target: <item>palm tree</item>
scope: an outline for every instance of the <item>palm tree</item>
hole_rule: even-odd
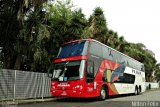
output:
[[[17,17],[21,26],[22,27],[23,27],[24,21],[24,20],[26,13],[27,13],[33,9],[34,9],[34,11],[42,10],[41,9],[42,5],[49,0],[16,0],[16,1],[18,5]]]
[[[119,42],[116,49],[123,53],[124,52],[124,48],[126,44],[126,42],[123,36],[119,37]]]
[[[62,43],[75,39],[81,38],[80,36],[83,32],[84,27],[85,29],[86,23],[86,19],[85,19],[83,14],[82,14],[81,10],[72,10],[72,4],[71,6],[70,2],[59,2],[53,4],[45,5],[46,12],[45,15],[40,15],[39,12],[36,11],[30,14],[25,24],[26,25],[26,29],[22,32],[23,41],[26,39],[23,37],[28,37],[24,43],[28,44],[28,48],[29,50],[26,54],[31,61],[29,62],[33,62],[32,65],[32,69],[37,70],[38,70],[39,66],[43,66],[48,67],[51,63],[50,59],[49,59],[48,55],[52,57],[53,58],[56,56],[58,49]],[[25,33],[25,31],[28,30],[26,35]],[[40,17],[43,16],[45,17]],[[31,33],[34,32],[33,34]],[[51,52],[52,49],[52,54]]]
[[[83,32],[83,31],[87,25],[87,21],[84,16],[84,14],[83,14],[81,9],[77,10],[72,12],[72,18],[70,23],[71,23],[69,26],[68,30],[67,31],[68,35],[71,35],[69,37],[72,39],[67,38],[70,40],[80,39]]]
[[[114,31],[113,30],[109,30],[107,33],[107,34],[105,38],[105,44],[107,44],[107,45],[112,47],[111,44],[114,33]]]
[[[105,38],[108,30],[107,28],[107,24],[105,23],[107,23],[103,13],[103,10],[99,7],[95,8],[95,9],[92,15],[90,16],[89,21],[89,30],[92,34],[94,39],[96,39],[104,43],[105,42]]]
[[[1,22],[0,26],[1,30],[0,28],[0,47],[4,47],[3,48],[2,52],[4,53],[4,67],[7,68],[14,68],[14,64],[16,55],[16,52],[14,50],[14,44],[16,40],[17,36],[19,32],[20,27],[18,23],[16,14],[18,10],[17,8],[18,4],[17,6],[17,1],[11,0],[6,0],[8,1],[2,0],[0,6],[0,11],[1,9],[0,16],[0,24]]]
[[[157,63],[155,66],[154,70],[155,72],[155,78],[157,81],[158,83],[160,80],[160,63]]]
[[[31,65],[33,69],[39,68],[35,66],[39,66],[37,65],[41,64],[41,66],[46,64],[48,63],[44,63],[49,61],[48,58],[48,53],[46,49],[45,48],[46,43],[49,41],[50,37],[50,33],[48,29],[49,29],[46,23],[45,17],[44,13],[40,13],[39,11],[34,11],[27,16],[27,20],[24,22],[24,26],[22,30],[20,30],[20,32],[19,36],[15,45],[15,50],[19,53],[17,57],[17,59],[15,65],[15,69],[20,69],[21,62],[22,63],[27,63],[26,62],[26,61]],[[23,60],[23,62],[22,61],[22,56],[25,56],[26,58],[26,60]]]
[[[20,48],[25,49],[25,47],[25,45],[21,45],[22,41],[20,42],[21,41],[17,42],[22,38],[19,38],[19,31],[24,29],[24,24],[25,20],[24,20],[26,15],[33,11],[38,10],[40,11],[43,3],[44,3],[48,0],[6,0],[1,0],[0,7],[1,12],[0,13],[0,22],[2,22],[2,24],[0,24],[1,29],[0,30],[1,34],[0,39],[0,46],[4,47],[3,48],[3,51],[5,59],[4,58],[5,64],[5,68],[12,68],[18,69],[20,68],[20,64],[22,55],[22,53],[18,53],[21,51],[15,51],[15,48],[19,50],[22,50],[17,48]],[[26,38],[28,37],[23,37]]]

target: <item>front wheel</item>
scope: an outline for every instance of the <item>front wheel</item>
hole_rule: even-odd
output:
[[[107,92],[105,88],[106,87],[102,87],[100,91],[100,100],[105,100],[107,97]]]

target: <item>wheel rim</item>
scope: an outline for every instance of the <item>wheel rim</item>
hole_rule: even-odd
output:
[[[141,93],[141,88],[139,88],[139,93]]]
[[[138,89],[136,87],[135,92],[135,94],[138,95]]]
[[[135,95],[137,95],[137,90],[135,88]]]
[[[101,98],[104,99],[105,99],[106,95],[106,93],[104,89],[102,89],[101,92]]]

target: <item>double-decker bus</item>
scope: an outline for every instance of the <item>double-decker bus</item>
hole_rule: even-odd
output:
[[[50,70],[52,74],[51,77],[52,82],[51,83],[51,94],[54,96],[72,97],[89,98],[94,97],[98,97],[102,100],[103,100],[112,95],[126,94],[133,93],[137,95],[138,94],[145,91],[145,75],[144,64],[143,64],[128,56],[116,50],[97,41],[93,39],[80,39],[82,40],[77,40],[65,43],[64,43],[60,49],[56,59],[52,62],[54,66],[52,70]]]

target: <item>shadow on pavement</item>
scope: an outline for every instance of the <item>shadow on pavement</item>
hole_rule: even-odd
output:
[[[63,97],[59,97],[55,100],[53,101],[58,102],[80,102],[84,103],[87,102],[85,103],[92,102],[100,101],[98,97],[94,98],[67,98]],[[125,94],[121,95],[118,95],[110,96],[108,99],[120,98],[122,97],[135,96],[132,94]],[[107,99],[106,99],[106,100],[107,100]]]
[[[84,103],[87,102],[85,103],[89,102],[92,102],[99,101],[98,98],[57,98],[57,99],[53,101],[58,102],[78,102],[76,103],[80,102]]]

